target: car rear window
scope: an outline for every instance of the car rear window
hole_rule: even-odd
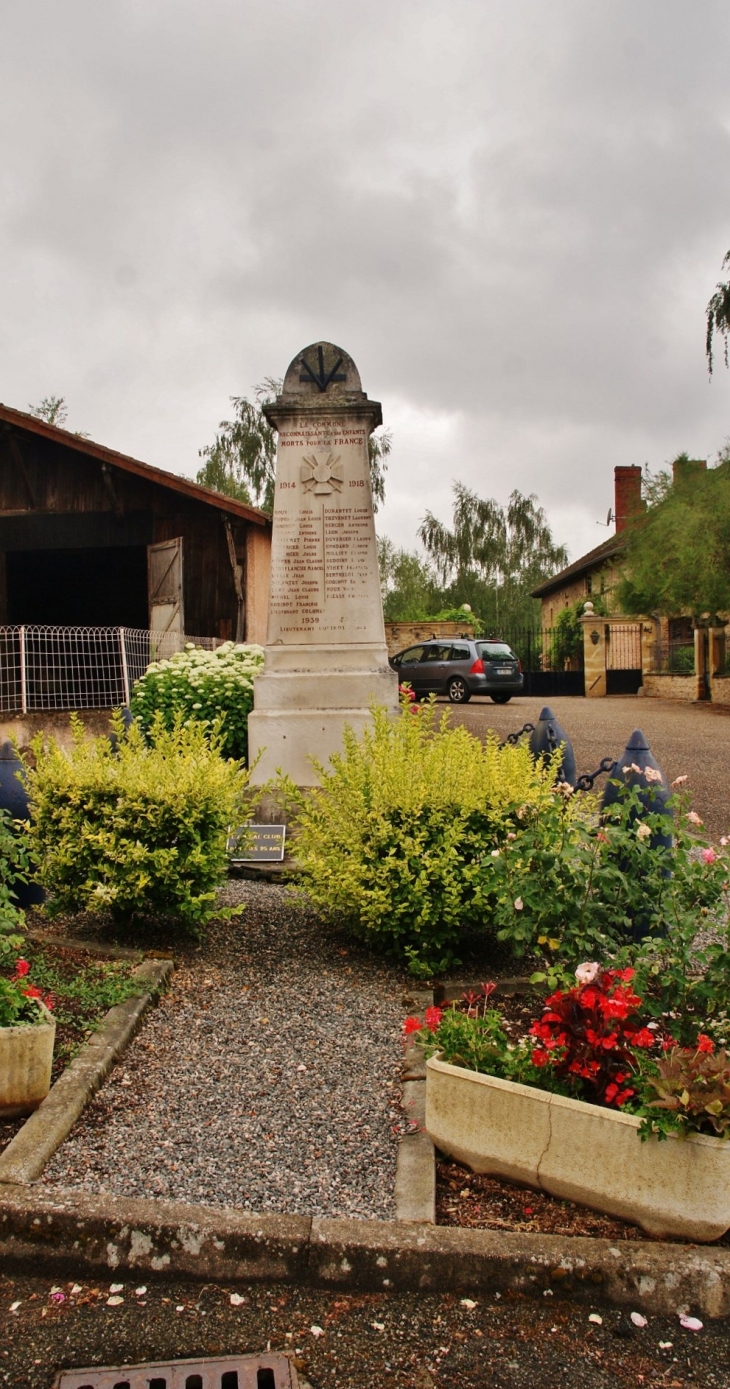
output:
[[[514,661],[516,658],[509,646],[504,643],[494,642],[483,642],[478,644],[478,650],[481,658],[490,660],[497,659],[508,659]]]

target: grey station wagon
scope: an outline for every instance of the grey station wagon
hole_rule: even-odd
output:
[[[523,689],[523,678],[519,660],[506,643],[495,639],[453,638],[449,640],[426,640],[390,657],[390,665],[398,674],[400,683],[409,683],[418,697],[432,693],[446,694],[453,703],[466,703],[474,694],[489,695],[495,703],[506,703]]]

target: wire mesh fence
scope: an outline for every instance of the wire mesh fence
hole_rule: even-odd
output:
[[[168,658],[188,642],[212,651],[223,643],[220,639],[191,637],[175,632],[158,632],[122,627],[105,628],[37,626],[0,626],[0,713],[13,713],[113,708],[128,704],[132,687],[153,660]]]

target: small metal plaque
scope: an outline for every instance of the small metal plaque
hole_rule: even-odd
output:
[[[220,1389],[296,1389],[300,1384],[294,1367],[286,1354],[266,1353],[261,1355],[228,1356],[199,1360],[170,1361],[118,1367],[95,1367],[86,1369],[62,1371],[54,1382],[54,1389],[150,1389]]]
[[[228,847],[229,858],[232,863],[245,863],[280,862],[284,860],[286,829],[285,825],[248,824],[238,828],[229,836]]]

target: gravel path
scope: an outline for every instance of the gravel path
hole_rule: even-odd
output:
[[[394,1214],[395,1130],[404,1122],[397,1105],[404,989],[404,975],[325,927],[282,886],[232,881],[222,893],[225,903],[245,902],[242,918],[212,926],[202,947],[182,955],[171,990],[149,1017],[134,1043],[45,1171],[43,1182],[128,1196],[152,1196],[253,1210],[390,1219]]]

